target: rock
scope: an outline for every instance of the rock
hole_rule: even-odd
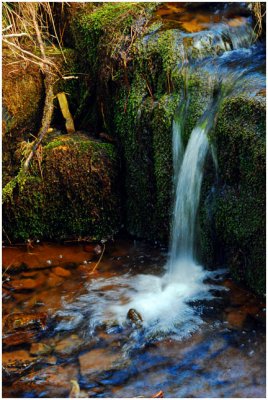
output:
[[[42,359],[43,363],[47,364],[48,365],[56,365],[57,361],[57,358],[54,356],[50,356],[46,357]]]
[[[235,310],[230,312],[229,312],[227,316],[227,320],[229,324],[232,328],[242,328],[247,316],[246,313],[242,312],[239,310]]]
[[[94,252],[96,255],[100,255],[102,252],[102,248],[99,244],[94,247]]]
[[[36,279],[31,278],[25,279],[19,279],[11,280],[10,285],[14,290],[22,290],[26,289],[31,290],[38,288],[44,283],[46,279],[44,275],[44,274],[39,273],[41,274],[38,274]]]
[[[61,356],[65,356],[70,355],[74,353],[78,352],[79,349],[83,342],[82,338],[81,340],[77,335],[71,335],[71,336],[67,338],[62,340],[56,344],[55,348],[55,352]]]
[[[52,239],[85,236],[95,237],[99,240],[105,236],[110,236],[118,230],[120,218],[119,194],[117,182],[118,176],[117,150],[113,144],[98,142],[90,139],[85,135],[75,133],[71,135],[60,135],[56,137],[48,137],[42,148],[43,154],[42,168],[45,180],[40,179],[40,173],[37,158],[33,159],[30,172],[23,183],[23,190],[14,191],[12,199],[6,194],[3,204],[3,227],[10,240],[24,241],[38,234],[39,240],[48,237]],[[57,266],[66,261],[64,254],[60,251],[55,259],[48,253],[51,266]],[[88,253],[84,252],[87,256],[77,261],[81,263],[88,258]],[[36,253],[38,245],[33,249]],[[38,193],[38,196],[33,196],[33,193]],[[44,263],[44,268],[49,266]],[[63,258],[59,258],[61,254]]]
[[[45,313],[16,313],[8,315],[5,319],[3,330],[4,333],[11,333],[16,332],[19,330],[31,329],[36,330],[42,330],[46,329],[47,325],[48,315]]]
[[[20,276],[28,278],[30,277],[33,278],[36,278],[39,273],[37,272],[39,271],[27,271],[20,274],[22,275]]]
[[[29,343],[35,341],[36,335],[43,331],[47,328],[47,323],[48,317],[46,313],[35,313],[30,314],[22,313],[16,313],[7,315],[3,319],[3,344],[6,346],[12,346],[24,343]]]
[[[64,280],[60,277],[54,274],[55,273],[50,273],[48,279],[47,278],[47,283],[49,287],[54,287],[58,286],[62,284]]]
[[[71,272],[64,268],[60,267],[57,267],[53,269],[54,274],[55,274],[60,277],[67,277],[71,276]]]
[[[141,314],[137,311],[134,309],[130,309],[127,314],[127,319],[131,321],[133,323],[138,327],[141,327],[142,325],[143,320]]]
[[[63,397],[68,397],[70,389],[70,381],[78,378],[78,371],[76,365],[56,365],[44,368],[38,371],[35,371],[17,380],[13,386],[13,390],[18,391],[21,393],[31,392],[35,397],[39,397],[42,392],[42,397],[54,398]]]
[[[116,364],[120,359],[121,357],[120,353],[114,354],[110,353],[104,349],[95,349],[84,354],[79,357],[80,369],[82,375],[85,376],[111,370],[111,369],[115,368]]]
[[[78,380],[71,380],[70,382],[71,386],[71,390],[69,396],[69,398],[79,398],[80,396],[80,387],[77,381]]]
[[[16,350],[18,351],[8,352],[4,352],[2,356],[2,363],[4,374],[3,378],[10,379],[12,379],[20,375],[26,371],[33,367],[33,366],[36,362],[36,357],[32,357],[27,351],[23,350]]]
[[[49,354],[52,350],[51,346],[49,346],[44,343],[40,343],[42,342],[38,343],[34,343],[31,345],[30,352],[31,355],[45,355]]]
[[[38,332],[27,331],[29,332],[19,332],[7,335],[3,335],[3,339],[2,340],[3,346],[8,347],[15,346],[19,344],[26,343],[30,343],[36,339],[37,333]]]

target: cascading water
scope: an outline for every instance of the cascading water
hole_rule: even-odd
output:
[[[191,334],[203,322],[199,312],[192,306],[193,302],[212,298],[210,290],[214,286],[205,283],[207,277],[215,278],[216,274],[205,270],[197,261],[195,255],[195,233],[205,159],[210,149],[208,136],[221,101],[231,92],[236,94],[244,91],[249,95],[254,95],[266,85],[262,75],[263,61],[262,49],[254,44],[254,33],[249,22],[245,22],[240,26],[230,26],[223,22],[210,26],[210,29],[194,33],[179,32],[176,44],[179,54],[183,55],[178,64],[178,70],[187,70],[189,76],[192,68],[195,72],[199,69],[213,77],[215,85],[222,88],[217,95],[217,99],[213,98],[212,90],[213,84],[211,86],[210,104],[192,131],[185,149],[182,141],[185,121],[192,99],[187,94],[187,80],[184,96],[175,115],[172,128],[173,140],[173,174],[174,195],[171,234],[168,260],[165,266],[166,270],[163,276],[144,274],[134,275],[130,272],[125,275],[103,279],[99,278],[92,280],[88,288],[88,293],[81,296],[77,304],[65,305],[66,312],[89,315],[86,333],[93,333],[96,327],[103,324],[125,326],[128,309],[134,308],[143,316],[143,333],[147,338],[165,335],[181,338]],[[183,46],[190,38],[191,48]],[[101,289],[110,285],[113,289],[107,291]],[[216,160],[212,147],[212,158]],[[204,101],[209,102],[208,98]]]
[[[193,261],[194,255],[193,253],[196,215],[199,203],[200,192],[202,180],[204,163],[208,150],[207,128],[208,124],[205,122],[202,126],[198,125],[192,132],[186,149],[181,167],[177,162],[176,157],[174,157],[174,167],[181,170],[177,175],[175,203],[173,214],[172,228],[171,249],[169,264],[169,273],[174,274],[181,260],[189,260]],[[174,149],[173,154],[178,150]]]

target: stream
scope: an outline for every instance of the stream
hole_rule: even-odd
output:
[[[30,249],[25,246],[7,247],[3,250],[4,268],[13,262],[13,269],[4,273],[3,296],[3,397],[68,397],[71,390],[71,381],[76,381],[80,387],[80,397],[150,397],[162,390],[165,397],[265,397],[265,304],[253,294],[234,284],[226,272],[207,278],[207,284],[213,285],[213,298],[201,301],[190,302],[193,310],[188,327],[193,330],[187,334],[185,326],[183,338],[179,340],[173,332],[157,336],[146,334],[146,329],[137,327],[126,319],[123,324],[110,320],[106,304],[127,304],[126,295],[136,290],[133,283],[140,274],[161,278],[166,267],[167,249],[158,244],[152,245],[141,241],[118,239],[113,243],[107,244],[103,258],[95,274],[90,274],[99,257],[91,244],[36,244]],[[193,317],[199,318],[199,324],[193,324]]]
[[[74,242],[60,244],[31,241],[26,245],[6,246],[3,251],[3,397],[97,397],[105,398],[152,397],[161,391],[164,397],[178,398],[183,397],[237,397],[254,398],[265,397],[266,358],[265,325],[265,301],[232,281],[227,266],[211,270],[199,264],[196,254],[196,231],[200,194],[206,158],[209,153],[214,157],[216,177],[217,156],[213,151],[209,136],[223,100],[232,95],[261,96],[265,87],[264,66],[265,62],[264,45],[256,41],[249,14],[227,13],[227,6],[216,12],[212,5],[212,11],[199,13],[199,18],[194,18],[195,13],[188,11],[180,14],[180,5],[172,9],[172,3],[167,10],[164,5],[158,9],[158,16],[164,20],[161,29],[181,28],[176,38],[177,51],[184,56],[178,62],[178,71],[185,73],[184,92],[173,119],[173,205],[169,246],[120,236],[113,241],[96,243]],[[188,97],[187,81],[193,70],[209,74],[208,93],[203,113],[191,132],[186,145],[183,130],[189,104],[195,99]],[[156,34],[158,28],[143,39],[143,44]]]

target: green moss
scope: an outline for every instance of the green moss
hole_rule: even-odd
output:
[[[11,188],[7,187],[3,208],[3,223],[5,231],[12,240],[25,240],[29,238],[59,239],[60,238],[86,236],[99,239],[111,235],[118,229],[120,210],[117,179],[117,156],[113,145],[109,144],[91,141],[85,135],[65,135],[54,139],[43,147],[41,164],[39,165],[36,158],[32,164],[30,173],[25,177],[23,185],[18,179]]]
[[[34,133],[39,124],[41,117],[40,111],[42,107],[44,94],[41,73],[38,67],[34,64],[21,62],[14,64],[14,58],[5,51],[5,56],[6,62],[3,66],[3,106],[4,110],[3,114],[4,128],[4,133],[12,132],[16,135],[22,136],[23,133],[29,135],[30,132]]]
[[[156,238],[167,241],[170,232],[172,184],[173,171],[172,154],[172,123],[175,111],[180,101],[180,97],[178,94],[174,95],[163,95],[156,106],[154,107],[152,119],[153,151],[154,174],[156,183],[155,187],[156,191],[155,195],[153,219],[154,225],[154,234]]]
[[[230,266],[233,276],[239,281],[245,282],[251,289],[260,294],[265,293],[265,163],[265,103],[255,98],[238,97],[228,98],[223,102],[215,131],[211,133],[212,140],[216,143],[219,168],[219,180],[213,203],[209,203],[213,217],[213,222],[215,226],[214,237],[209,232],[210,240],[206,240],[216,251],[221,247],[224,251],[226,265]],[[203,210],[203,233],[206,238],[211,225],[211,219],[206,218]]]

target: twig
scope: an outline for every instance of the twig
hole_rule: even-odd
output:
[[[156,394],[151,397],[153,398],[163,398],[164,396],[164,394],[162,390],[156,393]]]
[[[103,245],[103,249],[100,257],[98,261],[91,272],[90,273],[90,274],[94,274],[95,271],[98,267],[100,263],[104,253],[105,249],[105,242]]]
[[[51,65],[49,66],[54,66],[54,63],[53,63],[46,59],[46,60],[43,59],[24,49],[23,49],[15,44],[3,38],[2,37],[3,42],[4,42],[10,46],[14,47],[15,48],[25,54],[26,54],[31,57],[37,60],[41,63]]]
[[[3,227],[3,231],[10,245],[12,245],[12,243],[10,239],[9,238],[9,237],[6,232],[4,228]]]
[[[1,37],[4,38],[9,38],[16,37],[29,36],[29,34],[25,33],[15,33],[13,34],[6,34]]]

